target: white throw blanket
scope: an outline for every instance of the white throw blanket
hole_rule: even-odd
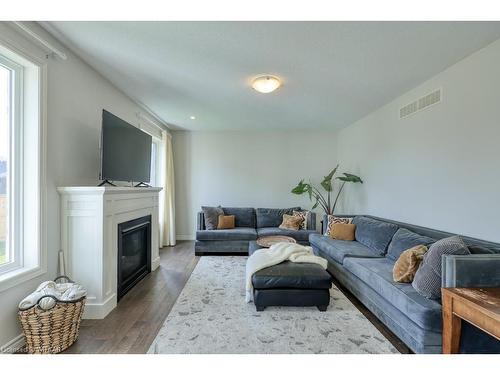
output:
[[[45,281],[39,285],[35,291],[23,299],[19,304],[19,309],[27,309],[37,304],[41,297],[48,295],[54,296],[60,300],[65,301],[74,301],[86,295],[87,293],[86,289],[81,285],[74,283],[56,283],[52,281]],[[46,310],[54,307],[56,302],[53,298],[48,297],[42,299],[39,304],[41,308]]]
[[[253,274],[262,269],[278,264],[287,260],[298,263],[311,263],[321,265],[325,270],[327,267],[327,260],[317,256],[313,253],[311,246],[304,246],[293,243],[280,242],[272,245],[269,249],[261,249],[254,252],[248,259],[246,265],[246,302],[251,302],[253,299],[253,291],[252,278]]]

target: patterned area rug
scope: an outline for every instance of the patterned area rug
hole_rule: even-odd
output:
[[[335,286],[330,291],[331,297],[330,306],[326,312],[320,312],[314,307],[268,307],[264,312],[256,312],[254,303],[245,303],[244,291],[245,264],[247,257],[237,256],[203,256],[200,260],[150,348],[148,353],[313,353],[398,353],[393,346],[356,308]]]

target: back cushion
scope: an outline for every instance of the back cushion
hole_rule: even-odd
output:
[[[224,215],[235,215],[235,227],[250,227],[255,228],[256,223],[255,216],[255,212],[254,208],[227,207],[222,207],[223,212],[224,210]]]
[[[264,208],[257,208],[256,210],[257,228],[272,227],[279,227],[283,220],[283,215],[285,214],[289,215],[293,215],[293,211],[299,211],[302,209],[299,207],[294,207],[286,209]]]
[[[404,251],[419,245],[424,245],[428,247],[437,240],[424,236],[423,236],[404,228],[399,228],[393,237],[389,245],[386,257],[392,260],[396,261]]]
[[[398,226],[394,224],[388,223],[362,216],[357,216],[353,219],[352,223],[356,225],[355,236],[356,240],[369,248],[378,255],[384,255],[393,236],[398,229]]]

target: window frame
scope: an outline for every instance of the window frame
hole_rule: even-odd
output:
[[[38,49],[22,47],[6,36],[0,35],[0,56],[17,64],[22,67],[22,79],[17,81],[21,88],[17,90],[19,101],[18,105],[21,112],[18,116],[19,124],[15,125],[16,140],[15,151],[17,155],[15,161],[14,182],[9,181],[9,186],[16,183],[14,203],[17,214],[9,213],[9,220],[14,220],[14,234],[10,237],[17,237],[13,254],[18,253],[19,264],[6,272],[0,272],[0,292],[47,273],[46,202],[46,168],[47,78],[47,60],[44,55],[39,53]]]

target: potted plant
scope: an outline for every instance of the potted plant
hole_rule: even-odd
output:
[[[322,181],[320,184],[326,192],[326,196],[316,187],[309,182],[304,182],[303,178],[296,187],[295,187],[290,191],[294,194],[300,195],[308,193],[310,200],[315,200],[315,204],[313,205],[312,209],[316,208],[318,205],[322,207],[326,214],[330,215],[333,214],[340,195],[346,183],[363,183],[360,177],[353,174],[343,172],[341,176],[334,177],[338,169],[339,165],[337,165]],[[334,179],[342,181],[339,188],[332,206],[331,203],[331,195],[334,189],[332,181]]]

